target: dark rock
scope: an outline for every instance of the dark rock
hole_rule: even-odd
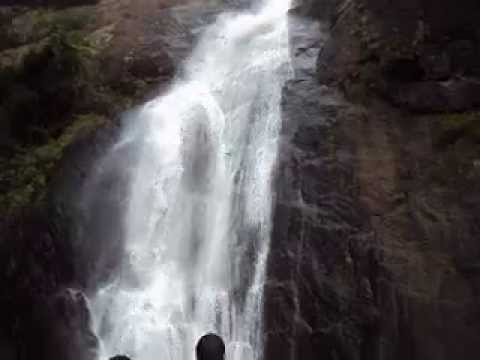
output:
[[[471,110],[480,107],[480,81],[476,79],[471,79],[461,78],[442,82],[426,81],[407,84],[401,84],[391,83],[391,90],[387,90],[386,93],[392,92],[389,96],[393,104],[412,111],[428,113],[441,112],[462,112]]]
[[[420,81],[424,78],[425,74],[424,70],[416,59],[396,59],[384,65],[384,71],[387,78],[389,82],[409,82]]]
[[[62,8],[63,7],[75,6],[95,4],[100,0],[1,0],[0,6],[15,6],[13,5],[22,6],[53,6]]]
[[[92,331],[92,327],[89,308],[86,297],[82,292],[74,289],[64,289],[52,297],[49,302],[45,314],[45,321],[48,324],[47,349],[51,349],[50,357],[56,357],[67,360],[92,360],[97,359],[98,340]]]
[[[321,357],[329,360],[470,359],[477,358],[480,329],[479,299],[480,173],[478,169],[480,151],[471,117],[462,122],[463,117],[479,108],[479,1],[465,0],[461,4],[445,0],[410,0],[304,1],[296,3],[290,23],[295,77],[284,89],[283,109],[284,113],[271,247],[265,290],[265,359],[309,359]],[[114,152],[109,151],[118,135],[113,123],[71,143],[52,174],[46,204],[36,204],[13,217],[2,217],[0,246],[0,357],[7,359],[94,359],[97,341],[91,332],[88,305],[82,292],[71,288],[93,291],[115,271],[123,250],[123,230],[116,220],[123,211],[126,186],[132,171],[128,166],[138,153],[127,145]],[[112,42],[89,70],[99,76],[96,91],[111,100],[94,103],[114,115],[122,109],[114,106],[125,101],[123,96],[140,98],[147,93],[145,84],[167,83],[191,48],[198,33],[220,8],[202,3],[170,8],[153,1],[141,2],[147,7],[138,11],[138,3],[127,1],[125,7],[108,7],[103,16],[117,25]],[[17,119],[44,125],[45,120],[60,134],[71,113],[89,107],[82,103],[76,75],[63,72],[50,51],[33,60],[24,82],[21,98],[1,107]],[[447,141],[434,142],[439,123],[444,123],[443,112],[463,112],[453,117],[453,132]],[[227,8],[241,8],[251,1],[226,1]],[[350,104],[339,94],[341,89],[361,104]],[[9,119],[5,132],[19,125]],[[44,105],[42,116],[33,110]],[[2,85],[1,95],[9,94]]]
[[[451,58],[452,71],[457,74],[478,74],[479,65],[478,64],[478,60],[480,56],[480,50],[479,45],[476,44],[474,40],[467,40],[461,39],[452,42],[448,45],[447,50]]]
[[[340,2],[332,25],[332,36],[317,34],[320,46],[317,75],[308,70],[309,62],[296,56],[296,78],[284,88],[282,142],[277,181],[277,197],[265,297],[266,359],[375,359],[382,360],[476,358],[480,329],[478,313],[479,296],[478,257],[480,174],[474,165],[480,156],[480,149],[474,139],[478,95],[476,67],[471,61],[478,47],[478,32],[471,26],[478,17],[478,2],[467,1],[461,5],[445,1],[436,2],[411,0],[397,3],[377,0]],[[435,134],[446,121],[455,135],[450,141],[433,147]],[[336,92],[335,85],[345,90],[348,96],[358,91],[361,105],[348,103]],[[292,36],[302,37],[308,32],[297,31],[293,22]]]
[[[0,297],[0,304],[1,334],[4,334],[7,342],[12,345],[16,358],[33,359],[47,359],[51,357],[48,353],[48,334],[47,329],[51,319],[44,316],[49,300],[55,293],[59,284],[71,283],[73,279],[73,260],[70,244],[65,242],[60,230],[48,220],[48,215],[36,209],[14,219],[4,220],[1,225],[2,235],[1,244],[2,248],[1,257],[0,282],[5,285],[1,288]]]
[[[432,49],[426,49],[424,55],[421,60],[421,65],[425,74],[425,78],[429,80],[446,80],[451,75],[452,71],[452,63],[451,58],[448,52],[444,50]]]
[[[313,18],[324,21],[328,21],[332,19],[331,18],[337,2],[336,0],[320,0],[322,1],[314,0],[294,0],[291,12],[304,16]]]
[[[446,1],[439,2],[411,0],[393,4],[384,0],[365,0],[362,1],[337,2],[332,38],[323,50],[319,59],[319,76],[327,83],[340,82],[348,93],[357,88],[357,84],[362,84],[364,92],[372,92],[392,98],[390,86],[409,83],[423,95],[427,88],[435,93],[434,97],[446,96],[454,104],[443,107],[452,110],[473,108],[477,105],[469,101],[460,104],[436,84],[432,85],[431,81],[444,81],[465,75],[477,82],[479,76],[480,50],[480,37],[475,24],[480,16],[480,6],[478,2],[468,0],[459,5]],[[417,84],[425,80],[428,84]]]
[[[25,200],[10,213],[2,212],[0,247],[0,352],[0,358],[33,359],[95,359],[96,341],[89,332],[85,299],[75,291],[64,293],[62,289],[71,288],[93,291],[112,274],[121,258],[123,250],[123,233],[119,214],[125,206],[126,181],[131,172],[125,164],[138,154],[131,147],[125,146],[113,154],[109,150],[118,137],[116,117],[135,101],[147,98],[154,87],[165,86],[172,78],[176,69],[192,47],[192,27],[204,26],[202,13],[218,11],[218,6],[182,6],[173,10],[171,2],[146,1],[141,4],[132,0],[114,8],[102,2],[95,6],[81,8],[86,18],[90,16],[96,21],[80,30],[81,37],[97,38],[98,33],[104,41],[93,44],[73,45],[60,36],[60,41],[36,47],[20,64],[19,69],[1,69],[0,76],[1,137],[2,192],[16,191],[23,196],[21,185],[40,196]],[[38,171],[37,162],[49,170],[41,174],[39,185],[5,178],[5,163],[10,164],[10,159],[21,155],[13,151],[19,147],[25,155],[27,172]],[[0,29],[14,17],[42,12],[29,7],[49,5],[57,7],[93,3],[86,1],[25,1],[21,7],[0,12]],[[114,86],[129,81],[135,84],[130,91],[120,91]],[[50,12],[63,18],[71,9],[58,10],[50,7]],[[28,48],[38,40],[32,35],[21,40]],[[35,158],[39,148],[42,156],[54,155],[52,161]],[[1,48],[15,46],[19,43],[2,43]],[[26,172],[17,166],[13,174]],[[77,39],[79,34],[76,29],[73,38]],[[116,23],[115,31],[109,26]]]
[[[314,65],[322,46],[323,40],[321,36],[323,32],[321,28],[324,26],[320,22],[309,20],[297,15],[291,15],[289,21],[289,25],[292,48],[291,52],[293,65],[296,74],[295,75],[298,80],[304,77],[311,78],[314,71]]]
[[[156,78],[160,76],[164,76],[173,77],[174,71],[175,69],[173,64],[168,55],[165,53],[158,56],[158,60],[154,59],[150,57],[141,57],[135,58],[128,64],[129,71],[133,76],[144,79],[152,78]]]
[[[353,169],[348,149],[336,150],[337,122],[345,108],[343,102],[334,89],[322,86],[316,81],[315,74],[307,71],[296,72],[297,78],[286,85],[283,102],[284,122],[277,185],[277,203],[275,210],[272,244],[268,265],[268,277],[265,296],[266,358],[278,359],[315,358],[321,352],[326,359],[355,359],[365,338],[363,329],[376,322],[378,316],[374,304],[373,290],[368,279],[356,278],[351,243],[364,221],[357,210],[353,180]],[[323,42],[320,34],[317,41],[320,48]]]

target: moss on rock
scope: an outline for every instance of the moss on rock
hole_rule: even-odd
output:
[[[74,16],[69,12],[67,16],[62,10],[59,15],[51,10],[34,10],[28,13],[27,20],[31,21],[38,30],[32,31],[47,36],[36,44],[24,45],[19,49],[12,49],[0,53],[0,106],[5,110],[1,120],[3,129],[9,129],[11,137],[17,145],[27,147],[34,144],[39,145],[47,141],[52,135],[56,136],[69,122],[78,107],[82,107],[79,101],[89,82],[88,67],[89,60],[95,51],[83,30],[88,23],[80,12]],[[34,36],[29,34],[30,41]]]
[[[43,200],[48,182],[57,164],[62,158],[65,149],[74,142],[80,135],[85,135],[99,127],[107,121],[104,117],[94,114],[86,114],[77,116],[58,138],[49,140],[46,144],[35,147],[18,148],[16,154],[13,158],[0,160],[0,166],[2,169],[0,176],[0,186],[2,190],[0,197],[0,213],[13,213],[18,210],[27,205],[34,205]]]
[[[438,139],[438,143],[441,145],[450,145],[455,143],[461,139],[467,139],[480,145],[480,112],[468,112],[466,113],[451,113],[445,114],[440,117],[439,125],[440,131]]]

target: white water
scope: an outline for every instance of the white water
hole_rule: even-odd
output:
[[[262,360],[262,334],[263,286],[271,232],[272,176],[276,160],[281,117],[280,112],[281,89],[290,74],[287,23],[288,0],[267,0],[261,8],[250,12],[223,14],[208,28],[185,66],[185,76],[165,94],[146,104],[130,122],[134,124],[125,133],[117,148],[133,143],[141,149],[130,189],[128,209],[124,219],[126,238],[125,260],[116,279],[98,292],[92,302],[96,331],[102,342],[101,359],[118,354],[126,354],[137,360],[193,360],[196,340],[206,332],[218,332],[227,342],[227,360]]]

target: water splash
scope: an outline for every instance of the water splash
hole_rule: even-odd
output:
[[[193,360],[195,342],[203,334],[210,331],[218,332],[227,342],[227,358],[233,360],[262,359],[262,323],[263,285],[271,232],[272,175],[277,155],[278,140],[281,123],[280,104],[282,87],[290,75],[287,21],[288,0],[269,0],[257,11],[223,14],[206,30],[185,66],[184,79],[174,84],[168,92],[145,105],[138,113],[120,143],[133,142],[140,150],[130,189],[128,209],[124,219],[126,238],[125,258],[120,273],[109,285],[99,290],[92,302],[96,328],[102,342],[102,358],[119,353],[127,354],[138,360]]]

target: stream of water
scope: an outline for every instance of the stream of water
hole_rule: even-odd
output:
[[[165,93],[142,107],[125,131],[117,147],[133,142],[140,151],[129,189],[127,210],[124,215],[125,257],[118,275],[107,285],[100,289],[91,301],[96,332],[101,340],[101,359],[124,353],[136,360],[193,360],[196,340],[206,332],[216,332],[226,340],[228,360],[261,360],[263,355],[262,339],[263,289],[266,263],[269,251],[272,211],[272,179],[276,162],[281,118],[280,104],[282,87],[291,74],[287,26],[288,0],[264,0],[262,6],[239,13],[223,13],[205,30],[189,59],[184,64],[181,78]]]

